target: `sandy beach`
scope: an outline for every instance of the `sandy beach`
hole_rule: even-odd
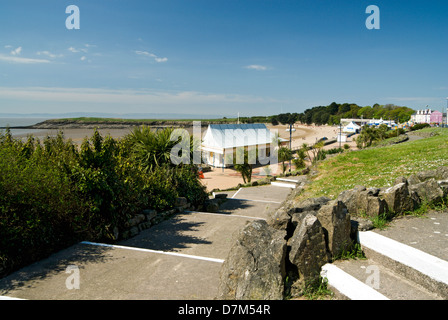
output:
[[[296,124],[292,133],[292,149],[299,149],[304,142],[311,146],[324,136],[330,140],[337,138],[338,128],[335,126],[316,126],[298,125]],[[220,189],[222,190],[234,187],[243,182],[241,175],[231,168],[212,168],[212,171],[204,173],[204,179],[201,179],[202,183],[206,186],[208,191],[215,189]],[[80,129],[68,128],[62,130],[65,138],[70,139],[77,144],[81,144],[85,137],[91,137],[95,129]],[[125,129],[98,129],[102,136],[110,136],[118,139],[123,137],[131,132],[131,128]],[[290,126],[280,125],[274,126],[267,124],[268,129],[279,134],[279,137],[289,140],[291,135],[287,130]],[[265,167],[256,167],[253,171],[252,182],[266,177],[266,171]],[[34,134],[35,137],[42,140],[47,136],[56,136],[59,130],[43,130]],[[281,173],[281,165],[271,165],[269,171],[270,175],[277,175]],[[356,145],[354,141],[355,136],[348,138],[347,143],[352,149],[356,149]],[[323,148],[327,149],[339,147],[339,143],[334,143]],[[202,128],[202,134],[205,133],[206,128]],[[16,137],[26,138],[26,135]],[[289,147],[289,141],[285,144]]]
[[[301,147],[303,143],[307,143],[308,145],[312,145],[322,138],[326,136],[329,140],[336,139],[339,130],[337,126],[315,126],[297,125],[293,126],[296,130],[292,132],[292,150],[297,149]],[[239,184],[244,182],[241,175],[231,168],[221,169],[223,168],[213,168],[211,172],[204,173],[204,179],[201,180],[203,184],[207,186],[207,190],[210,191],[216,188],[223,190],[229,188],[235,187]],[[274,132],[278,132],[279,137],[289,140],[290,138],[290,132],[285,130],[290,126],[281,125],[273,126],[269,124],[267,128]],[[256,167],[253,171],[252,182],[266,177],[264,167]],[[270,165],[270,175],[277,175],[281,174],[281,165]],[[356,144],[354,140],[357,136],[348,137],[346,143],[342,143],[341,146],[348,144],[352,150],[356,149]],[[324,149],[339,148],[339,143],[334,143],[324,147]],[[287,145],[289,148],[289,141]]]

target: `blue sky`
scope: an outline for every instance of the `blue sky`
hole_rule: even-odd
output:
[[[277,114],[281,112],[301,112],[313,106],[347,102],[367,105],[392,103],[418,109],[427,105],[438,110],[446,106],[448,94],[448,1],[427,1],[279,0],[274,1],[258,0],[68,0],[14,0],[0,4],[0,113],[62,113],[71,112],[126,113],[176,113],[224,116]],[[380,8],[380,30],[368,30],[365,25],[367,6],[374,4]],[[68,30],[64,24],[68,15],[65,11],[70,4],[80,8],[80,30]]]

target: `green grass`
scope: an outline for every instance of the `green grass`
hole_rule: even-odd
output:
[[[358,185],[362,185],[366,187],[387,187],[392,186],[396,178],[402,176],[407,177],[421,171],[436,169],[441,166],[448,166],[448,129],[430,128],[420,132],[434,132],[438,135],[427,138],[379,148],[374,148],[344,153],[330,159],[320,162],[317,167],[318,174],[312,178],[312,182],[299,198],[303,198],[326,196],[335,200],[342,191],[351,189]]]

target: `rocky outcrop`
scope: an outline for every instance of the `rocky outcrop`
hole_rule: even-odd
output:
[[[294,189],[278,210],[271,214],[267,221],[256,221],[249,224],[236,236],[235,243],[223,265],[221,271],[219,298],[224,299],[280,299],[286,294],[291,297],[300,296],[307,283],[318,279],[321,267],[344,250],[348,249],[356,238],[357,230],[370,230],[374,226],[369,218],[390,212],[398,214],[413,210],[424,201],[435,203],[448,197],[448,167],[441,167],[436,170],[421,172],[407,178],[401,177],[396,180],[393,186],[386,188],[368,188],[361,186],[342,192],[335,201],[325,197],[307,199],[299,203],[294,200],[301,189]]]
[[[387,204],[388,210],[393,213],[398,214],[411,211],[415,209],[418,204],[418,200],[414,193],[410,192],[407,183],[403,182],[400,183],[388,188],[384,188],[380,191],[379,196],[380,198],[384,199]]]
[[[344,191],[338,196],[338,200],[343,202],[347,206],[348,212],[352,215],[366,217],[374,217],[386,213],[401,214],[415,210],[422,202],[433,203],[438,203],[448,195],[448,167],[439,167],[438,169],[425,171],[414,174],[408,177],[401,177],[397,178],[391,187],[383,188],[367,188],[363,186],[357,186],[353,189]]]
[[[285,267],[286,247],[285,232],[272,228],[265,221],[261,220],[250,223],[238,233],[235,243],[231,249],[231,253],[222,266],[220,273],[220,281],[218,299],[229,300],[276,300],[283,299],[284,281],[286,273]]]
[[[317,213],[317,218],[320,222],[324,231],[328,251],[331,256],[336,256],[342,251],[346,249],[351,245],[350,232],[351,228],[350,219],[346,206],[340,201],[335,200],[321,207]]]
[[[312,214],[306,214],[292,236],[288,241],[289,253],[289,274],[291,283],[288,289],[290,295],[294,296],[301,295],[309,279],[315,279],[319,276],[318,271],[329,261],[330,257],[328,253],[327,248],[324,231],[320,222],[316,216]]]
[[[376,216],[381,214],[387,212],[388,208],[386,201],[378,197],[381,189],[375,188],[367,188],[363,186],[357,186],[353,189],[344,191],[338,196],[338,200],[342,202],[346,205],[348,212],[352,214],[361,214],[370,217]]]
[[[332,256],[337,254],[351,244],[350,234],[351,230],[350,217],[344,204],[339,201],[332,201],[328,198],[322,197],[307,200],[294,206],[291,199],[287,200],[281,208],[272,214],[267,221],[255,221],[248,225],[235,239],[235,243],[221,269],[221,280],[219,298],[228,299],[266,299],[266,296],[274,296],[280,300],[286,292],[291,297],[300,296],[308,283],[313,282],[319,278],[321,267],[331,260]],[[270,285],[264,281],[259,281],[257,276],[268,270],[276,270],[276,275],[269,275],[270,279],[276,279]],[[273,256],[272,252],[278,252],[273,261],[267,261],[267,256]],[[255,282],[250,285],[246,282],[255,277]],[[241,292],[248,288],[247,295]],[[263,294],[261,293],[269,288],[269,292]],[[260,252],[265,252],[262,257]]]

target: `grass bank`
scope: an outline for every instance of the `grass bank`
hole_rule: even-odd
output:
[[[434,136],[417,140],[389,146],[372,148],[344,153],[319,163],[317,167],[318,174],[311,178],[311,182],[299,198],[301,199],[324,196],[336,199],[341,192],[352,188],[357,185],[362,185],[368,187],[384,187],[391,186],[397,177],[410,175],[421,171],[437,169],[439,166],[448,166],[448,129],[430,128],[419,131],[427,134],[434,133]]]

